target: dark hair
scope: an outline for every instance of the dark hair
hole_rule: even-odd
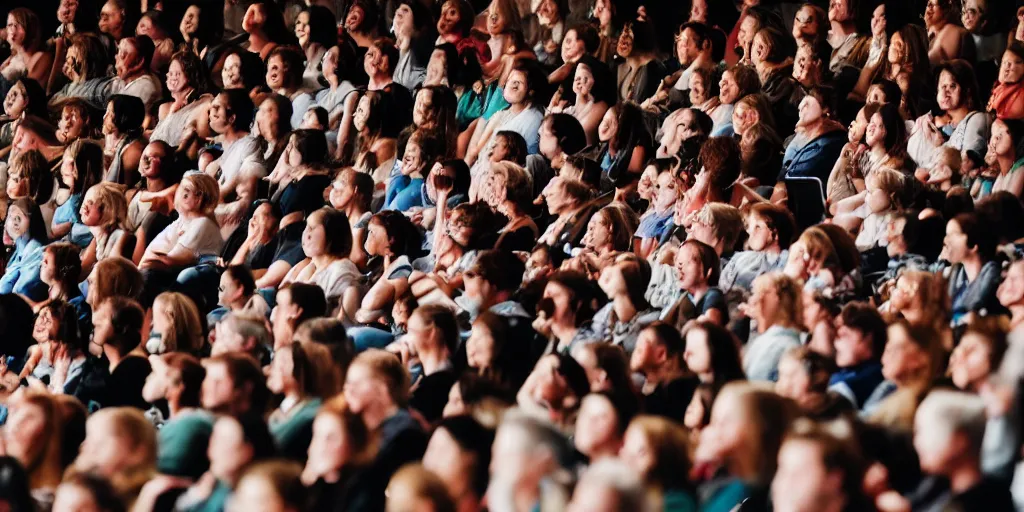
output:
[[[378,224],[384,228],[388,241],[389,250],[396,256],[406,255],[411,257],[418,255],[422,252],[422,235],[416,225],[407,217],[400,212],[392,210],[384,210],[371,217],[370,222]]]
[[[712,186],[718,191],[723,191],[729,188],[741,174],[742,166],[742,156],[739,144],[734,137],[710,137],[702,146],[698,158],[701,164],[709,175],[709,180]]]
[[[179,400],[180,405],[184,407],[201,407],[201,390],[206,371],[197,358],[189,354],[180,352],[172,352],[161,356],[166,364],[177,372],[178,376],[174,379],[182,385],[183,390]]]
[[[343,212],[330,207],[324,207],[310,214],[320,214],[321,224],[325,234],[326,250],[330,255],[342,258],[346,258],[351,252],[353,243],[352,236],[352,232],[347,215]]]
[[[145,106],[139,97],[122,94],[116,94],[111,96],[108,102],[113,107],[113,124],[120,134],[133,134],[140,131],[145,117]]]
[[[322,167],[327,164],[328,154],[328,147],[325,134],[322,130],[308,129],[299,129],[292,132],[291,136],[293,139],[294,149],[298,151],[301,156],[303,164],[313,167]]]
[[[277,454],[276,444],[267,424],[260,415],[254,414],[247,414],[240,417],[231,418],[238,423],[242,429],[244,442],[252,447],[252,459],[251,463],[272,458]]]
[[[276,57],[280,58],[282,63],[286,68],[283,74],[285,87],[297,87],[301,85],[304,66],[305,56],[299,48],[291,46],[276,46],[268,55],[266,60],[269,70],[269,63],[272,58]]]
[[[739,343],[734,334],[727,329],[712,322],[706,321],[699,321],[684,332],[684,339],[689,330],[694,328],[702,330],[707,334],[707,341],[711,368],[714,380],[714,385],[719,389],[725,384],[732,381],[745,379],[745,374],[742,366],[739,348]]]
[[[595,53],[599,50],[601,41],[597,29],[594,24],[586,22],[579,22],[569,26],[568,30],[575,31],[577,39],[584,43],[585,54],[589,55]]]
[[[1024,121],[1012,119],[998,119],[995,121],[1003,123],[1006,127],[1011,139],[1014,151],[1014,160],[1018,160],[1024,157]]]
[[[628,28],[632,30],[633,34],[633,45],[632,52],[635,54],[645,54],[656,53],[658,50],[658,41],[654,24],[649,20],[642,20],[638,18],[626,22],[623,27],[622,33]]]
[[[106,343],[117,349],[119,354],[124,356],[139,346],[141,342],[141,330],[143,326],[145,314],[141,306],[135,301],[125,297],[115,296],[106,299],[102,304],[110,306],[110,317],[111,327],[114,333],[112,339]]]
[[[254,119],[255,112],[255,107],[247,91],[243,89],[225,89],[220,93],[227,101],[227,108],[231,111],[225,114],[234,116],[234,120],[231,124],[232,128],[238,131],[248,131]]]
[[[610,106],[615,104],[618,100],[618,94],[615,84],[615,77],[612,71],[607,64],[588,53],[582,56],[576,63],[576,68],[582,65],[589,69],[594,79],[594,83],[591,90],[591,94],[596,102],[604,102]],[[575,67],[574,70],[567,78],[563,85],[563,89],[571,93],[572,89],[572,82],[575,76]]]
[[[460,332],[458,322],[452,310],[444,306],[436,304],[420,305],[412,314],[420,315],[426,322],[438,330],[439,337],[441,342],[450,353],[454,353],[457,349],[460,342]]]
[[[142,59],[143,63],[143,69],[148,70],[151,66],[152,61],[155,51],[155,46],[153,41],[150,37],[143,35],[135,35],[137,36],[123,38],[134,46],[138,57]]]
[[[292,44],[296,42],[294,36],[287,28],[282,11],[278,8],[272,0],[256,0],[251,3],[249,7],[258,5],[262,7],[264,16],[264,22],[261,28],[264,34],[269,41],[279,44]]]
[[[71,471],[63,481],[61,485],[73,485],[87,491],[99,510],[105,512],[127,512],[126,506],[109,480],[96,474],[88,472],[77,472]],[[24,508],[8,498],[7,501],[11,502],[13,510],[33,510],[35,501],[24,502]],[[28,492],[27,481],[26,477],[26,492]]]
[[[682,356],[685,351],[685,342],[683,337],[679,330],[672,325],[660,320],[654,322],[643,328],[643,330],[649,330],[653,332],[656,340],[660,345],[666,349],[666,354],[671,358],[678,358],[681,363]]]
[[[312,112],[317,121],[320,126],[326,129],[329,125],[329,114],[325,108],[321,106],[312,106],[307,109],[306,113]]]
[[[898,108],[898,104],[891,103],[887,103],[880,106],[878,112],[875,114],[880,116],[886,129],[886,135],[884,139],[884,145],[888,153],[901,156],[905,151],[907,136],[906,127]]]
[[[983,262],[992,260],[995,256],[997,245],[997,239],[996,234],[981,215],[975,212],[969,212],[957,215],[950,220],[950,222],[955,221],[967,238],[966,244],[968,248],[976,247],[978,255]]]
[[[243,296],[248,297],[252,296],[256,289],[255,278],[250,268],[245,265],[231,265],[223,270],[230,278],[241,287]]]
[[[499,250],[486,250],[479,253],[471,269],[481,276],[481,278],[493,284],[500,291],[514,291],[520,287],[525,269],[525,263],[511,252]]]
[[[75,166],[79,175],[70,191],[73,194],[83,194],[90,188],[102,180],[103,168],[103,149],[99,144],[92,142],[83,140],[79,140],[72,143],[69,147],[73,147],[77,144],[79,149],[74,161]]]
[[[549,114],[545,120],[551,130],[553,135],[557,140],[558,146],[565,154],[570,155],[575,154],[587,146],[585,131],[579,121],[571,115],[563,113]]]
[[[887,324],[881,315],[875,307],[863,302],[852,302],[844,306],[840,314],[843,324],[848,328],[858,331],[865,337],[870,336],[872,347],[872,360],[880,360],[887,340]]]
[[[277,121],[274,125],[279,138],[280,137],[290,133],[292,129],[291,122],[291,118],[293,114],[293,105],[290,99],[280,94],[272,92],[266,96],[257,108],[261,107],[263,103],[270,101],[277,107]],[[271,134],[267,133],[260,133],[261,137],[265,139],[269,138]]]
[[[590,383],[585,370],[571,355],[560,353],[553,355],[559,359],[559,366],[556,372],[564,378],[568,387],[578,399],[581,399],[590,392]]]
[[[291,302],[302,310],[301,314],[293,320],[296,327],[308,319],[325,316],[327,313],[327,303],[324,290],[315,284],[292,282],[284,288],[290,292]]]
[[[1019,198],[1010,192],[1004,190],[991,193],[976,204],[976,212],[983,217],[988,224],[995,227],[999,244],[1012,243],[1024,236],[1024,225],[1016,220],[1024,217],[1024,206]]]
[[[208,91],[212,89],[207,70],[203,64],[201,59],[194,53],[186,50],[177,52],[170,58],[170,62],[177,61],[181,67],[186,82],[196,90],[197,95]]]
[[[505,138],[508,148],[508,154],[506,157],[507,161],[523,166],[526,164],[526,158],[528,154],[527,145],[525,138],[517,132],[508,130],[497,131],[496,137],[501,137]]]
[[[361,172],[351,168],[347,168],[340,171],[344,176],[350,178],[356,195],[360,198],[360,204],[364,209],[369,210],[373,197],[373,191],[375,184],[372,177],[369,174]]]
[[[630,102],[625,102],[617,105],[617,129],[609,141],[609,148],[624,154],[617,156],[616,161],[626,159],[622,164],[628,164],[633,147],[640,146],[648,149],[653,144],[651,134],[645,122],[643,111],[637,104]]]
[[[721,271],[722,266],[719,257],[714,248],[707,244],[698,240],[692,238],[687,240],[680,246],[679,250],[686,246],[694,246],[697,250],[701,262],[702,270],[706,277],[707,284],[710,286],[717,286]]]
[[[259,424],[266,428],[266,423],[261,417],[268,398],[268,391],[266,385],[266,380],[258,361],[250,355],[238,353],[229,352],[205,359],[205,366],[208,370],[210,364],[223,364],[225,369],[231,380],[233,389],[238,390],[243,390],[248,386],[250,410],[242,416],[257,419]],[[254,460],[259,459],[259,449],[254,456]],[[243,431],[246,424],[243,423]],[[247,433],[246,439],[250,438]],[[270,446],[274,446],[271,441]]]
[[[189,2],[186,8],[194,6],[200,9],[200,14],[197,19],[197,23],[196,30],[192,37],[197,41],[196,47],[200,52],[205,48],[221,40],[223,31],[223,14],[221,10],[212,8],[198,1],[193,0]]]
[[[769,230],[775,232],[780,248],[785,249],[789,247],[793,240],[795,232],[795,220],[792,214],[787,208],[771,203],[756,203],[749,209],[749,214],[755,215],[765,220],[765,223]]]
[[[387,58],[388,64],[388,73],[389,75],[393,73],[398,64],[400,52],[396,46],[394,40],[387,38],[380,38],[371,44],[379,50],[383,57]]]
[[[242,84],[247,96],[249,91],[256,87],[264,84],[266,72],[266,66],[264,62],[256,53],[250,52],[237,46],[232,46],[224,52],[225,61],[230,55],[237,55],[240,60],[240,76]]]
[[[53,257],[55,270],[54,276],[61,284],[65,290],[76,290],[82,270],[80,255],[81,251],[79,247],[70,243],[60,242],[55,242],[45,247],[44,251],[51,253]]]
[[[489,469],[491,458],[491,446],[494,440],[495,432],[484,426],[471,416],[466,415],[443,418],[435,428],[435,432],[444,428],[462,451],[472,453],[472,464],[469,472],[470,482],[470,487],[477,497],[483,497],[487,490],[489,479]],[[466,0],[454,0],[463,4]]]
[[[522,72],[526,80],[527,100],[537,106],[546,104],[549,98],[548,83],[547,76],[543,69],[537,61],[526,59],[521,59],[516,61],[512,71]]]
[[[107,71],[110,61],[107,51],[97,35],[89,33],[77,33],[72,36],[70,47],[78,47],[82,54],[80,60],[73,60],[72,65],[77,73],[81,75],[85,81],[106,76]]]
[[[956,59],[943,62],[937,65],[933,72],[937,90],[942,72],[948,72],[951,76],[956,84],[960,87],[960,102],[970,111],[976,110],[982,107],[979,88],[973,67],[968,61],[961,59]]]
[[[826,117],[833,117],[838,111],[838,104],[834,88],[826,85],[821,85],[811,88],[806,95],[812,97],[817,100],[823,111]]]
[[[301,10],[309,14],[309,42],[320,44],[325,50],[337,45],[338,40],[337,31],[337,23],[334,14],[327,8],[320,5],[310,5]]]
[[[595,283],[579,272],[568,270],[559,270],[550,276],[547,285],[556,284],[562,286],[570,292],[569,305],[575,316],[575,325],[580,326],[591,321],[597,309],[596,299],[604,294],[595,288]]]
[[[12,355],[16,354],[20,355],[26,353],[30,345],[34,343],[32,336],[34,325],[33,321],[34,315],[31,307],[23,298],[16,294],[10,293],[8,294],[0,294],[0,331],[4,332],[5,344],[4,351]]]
[[[28,189],[27,196],[38,204],[47,202],[53,193],[54,179],[48,163],[40,151],[34,149],[19,153],[10,159],[9,174],[15,174],[14,170],[18,168],[18,174],[23,175],[23,179],[28,180]]]
[[[348,12],[355,8],[360,8],[363,12],[363,17],[362,21],[356,30],[363,33],[370,33],[376,28],[380,21],[380,10],[377,2],[369,0],[354,0],[348,8],[345,14],[346,19]]]
[[[28,115],[38,116],[43,118],[47,117],[47,96],[42,86],[36,80],[26,77],[21,77],[16,80],[14,85],[20,83],[24,87],[26,97],[27,105],[24,112]]]
[[[460,193],[464,194],[468,193],[472,179],[469,167],[463,159],[455,159],[445,160],[441,162],[442,168],[449,169],[454,173],[454,180],[452,194]]]
[[[72,353],[83,349],[79,335],[78,320],[77,311],[68,303],[61,300],[54,300],[45,304],[40,310],[40,315],[43,310],[49,310],[52,316],[59,324],[59,330],[57,336],[57,341],[65,345]]]
[[[40,209],[36,202],[30,198],[26,197],[15,200],[9,205],[18,207],[26,216],[29,222],[28,229],[26,233],[30,239],[45,243],[48,239],[46,232],[45,221]]]

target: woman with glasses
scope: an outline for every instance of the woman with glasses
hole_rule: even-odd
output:
[[[188,51],[181,51],[171,56],[166,81],[166,88],[170,93],[171,101],[160,105],[158,113],[158,121],[150,136],[150,141],[163,141],[174,147],[178,147],[189,129],[195,131],[200,111],[207,108],[212,100],[212,96],[205,94],[210,90],[209,77],[199,57]]]

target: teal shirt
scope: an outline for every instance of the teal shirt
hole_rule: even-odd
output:
[[[220,512],[225,511],[226,503],[232,492],[232,489],[218,479],[217,485],[206,500],[195,506],[187,509],[187,512]]]
[[[205,410],[192,410],[180,414],[166,423],[158,432],[158,446],[157,469],[162,474],[197,478],[205,472],[209,465],[207,458],[207,449],[215,418]]]
[[[700,506],[700,512],[729,512],[750,495],[751,487],[740,480],[733,480],[733,481],[722,485]]]
[[[305,462],[312,437],[312,423],[322,403],[319,398],[307,400],[297,405],[287,413],[286,417],[276,421],[272,418],[269,426],[270,432],[281,455],[290,459],[301,462]]]
[[[681,490],[671,490],[664,493],[663,498],[663,512],[696,512],[698,509],[695,498],[688,492]]]

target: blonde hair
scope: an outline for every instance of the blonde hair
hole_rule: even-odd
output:
[[[520,166],[510,162],[504,161],[495,163],[491,163],[490,172],[505,179],[506,200],[514,203],[519,210],[523,211],[527,210],[532,202],[533,181],[530,173]]]
[[[214,213],[214,210],[219,203],[220,197],[220,188],[216,179],[202,172],[191,172],[184,175],[180,186],[184,186],[186,182],[190,183],[194,188],[195,192],[201,197],[199,209],[203,216],[211,217]]]
[[[743,215],[738,208],[725,203],[711,202],[704,205],[697,213],[694,218],[695,221],[710,226],[713,236],[723,243],[724,251],[728,252],[734,248],[744,227]]]
[[[781,272],[768,272],[756,278],[754,284],[761,283],[772,288],[777,293],[779,302],[778,311],[782,321],[789,327],[800,327],[802,323],[802,286],[798,281]]]
[[[273,489],[285,506],[285,510],[293,510],[302,505],[306,495],[301,480],[302,467],[294,461],[276,460],[256,463],[247,469],[238,482],[248,479],[258,479],[263,481],[266,487]]]
[[[836,249],[831,239],[826,232],[817,226],[813,226],[805,230],[797,240],[804,245],[807,254],[811,260],[817,263],[819,267],[823,267],[828,259],[836,254]]]
[[[369,349],[359,354],[352,362],[349,368],[362,364],[375,377],[382,380],[386,386],[391,400],[400,407],[405,406],[409,399],[410,375],[404,366],[394,354],[378,349]]]
[[[45,478],[47,473],[59,475],[62,470],[61,463],[62,448],[61,444],[63,419],[60,407],[55,396],[43,392],[28,390],[14,406],[14,409],[28,406],[35,407],[41,410],[43,415],[43,424],[37,444],[26,449],[24,455],[25,460],[19,461],[25,468],[30,480],[30,486],[33,490],[44,483],[36,482],[40,478]]]
[[[140,410],[132,407],[112,407],[101,409],[90,416],[86,423],[105,423],[113,437],[119,438],[128,444],[128,453],[132,454],[135,463],[118,469],[117,473],[110,477],[110,482],[118,495],[127,501],[134,500],[142,486],[156,474],[157,444],[156,429]],[[71,474],[86,472],[90,468],[74,467]]]
[[[890,206],[897,207],[901,205],[900,196],[904,190],[905,180],[903,174],[896,170],[886,167],[877,170],[870,174],[870,178],[872,181],[873,187],[886,193],[890,197]]]
[[[94,282],[90,284],[90,289],[94,291],[96,299],[94,307],[98,307],[103,301],[110,297],[121,296],[136,299],[142,294],[143,280],[141,273],[131,261],[119,256],[112,256],[103,259],[98,262],[92,271],[95,275]]]
[[[86,198],[92,197],[100,210],[101,215],[100,224],[105,230],[111,231],[115,229],[123,227],[125,221],[127,217],[128,206],[125,197],[123,188],[116,184],[109,182],[101,182],[89,188],[85,195]]]
[[[186,352],[195,354],[199,352],[203,344],[203,326],[199,311],[194,302],[188,296],[178,292],[164,292],[157,296],[154,302],[153,308],[160,307],[172,321],[172,329],[167,332],[162,333],[162,340],[168,352]]]
[[[628,426],[627,431],[635,429],[643,435],[648,444],[653,459],[653,463],[645,479],[647,483],[663,490],[678,487],[678,483],[686,482],[691,468],[690,448],[687,430],[679,424],[664,417],[649,415],[641,415],[633,419]]]
[[[724,385],[712,408],[724,407],[733,399],[742,412],[741,416],[745,422],[743,446],[731,455],[740,474],[731,475],[753,484],[766,485],[772,481],[777,465],[777,456],[784,437],[793,421],[797,416],[797,407],[793,402],[775,393],[771,388],[746,382],[737,381]]]
[[[406,464],[391,479],[388,485],[389,489],[395,486],[408,487],[409,493],[417,497],[417,502],[429,501],[431,510],[438,512],[452,512],[456,510],[455,504],[444,482],[434,473],[425,469],[421,463]],[[392,491],[388,494],[396,494]]]

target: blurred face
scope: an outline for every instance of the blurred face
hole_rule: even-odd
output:
[[[333,207],[337,209],[346,209],[356,195],[356,191],[351,179],[342,174],[338,174],[340,175],[336,178],[330,191],[330,202]]]
[[[768,42],[763,34],[759,33],[753,37],[751,48],[751,61],[759,71],[766,69],[767,60],[770,49]]]
[[[193,5],[188,7],[179,25],[179,30],[182,35],[188,35],[190,36],[194,34],[198,31],[201,12],[199,6]]]
[[[49,441],[43,437],[46,424],[46,417],[43,409],[31,403],[23,402],[12,408],[9,419],[3,431],[3,437],[9,455],[15,457],[22,465],[29,466],[35,465],[38,461],[33,459],[39,456],[40,450],[45,450],[45,446],[39,446]]]
[[[48,250],[44,250],[40,271],[40,278],[45,284],[52,285],[56,280],[56,266],[55,259],[52,252]]]
[[[646,435],[640,427],[632,426],[627,429],[623,439],[623,445],[618,455],[626,465],[640,476],[646,476],[656,463],[654,449],[651,447]]]
[[[178,59],[175,59],[170,62],[166,80],[167,87],[170,92],[175,93],[185,91],[189,87],[182,67]]]
[[[659,173],[656,183],[654,205],[655,209],[660,212],[665,212],[670,210],[680,196],[679,183],[671,171]]]
[[[242,27],[244,31],[250,33],[261,28],[265,21],[266,15],[261,4],[254,4],[249,7],[244,16],[242,22]]]
[[[625,279],[623,273],[623,263],[619,263],[602,269],[599,278],[599,285],[608,297],[613,297],[625,295],[628,291]]]
[[[63,24],[73,23],[77,10],[79,2],[78,0],[61,0],[58,7],[57,14],[58,21]]]
[[[862,141],[866,133],[868,122],[865,117],[865,113],[862,108],[853,122],[851,122],[848,132],[848,140],[851,142],[857,142]]]
[[[21,115],[28,106],[28,98],[26,89],[23,83],[17,81],[14,86],[9,90],[4,103],[4,112],[11,117],[17,117]]]
[[[739,98],[740,90],[732,72],[727,70],[723,74],[719,84],[720,90],[719,99],[722,104],[734,104]]]
[[[880,4],[873,12],[871,23],[871,30],[873,36],[877,37],[885,34],[886,26],[885,4]]]
[[[562,41],[561,54],[563,62],[569,63],[578,61],[585,53],[586,49],[583,41],[579,39],[576,30],[569,30],[565,35]]]
[[[946,234],[944,241],[943,252],[948,260],[953,264],[962,262],[972,254],[972,249],[968,248],[967,241],[967,236],[963,231],[956,220],[951,220],[947,223]]]
[[[573,292],[557,282],[549,282],[545,288],[542,297],[551,299],[555,303],[554,319],[555,323],[572,324],[575,317],[575,311],[573,305],[571,304]],[[554,363],[557,364],[557,358]]]
[[[295,387],[295,379],[293,375],[294,369],[294,360],[291,349],[287,348],[275,350],[275,354],[270,366],[267,382],[267,386],[269,390],[277,394],[285,394]]]
[[[796,512],[812,512],[819,509],[822,503],[833,502],[841,491],[842,475],[838,472],[829,472],[824,466],[820,449],[812,442],[800,440],[790,440],[783,444],[778,455],[778,467],[772,483],[772,503],[780,510]]]
[[[456,2],[448,1],[443,4],[440,17],[437,24],[437,31],[442,35],[453,33],[458,29],[458,25],[461,20],[461,15]]]
[[[744,133],[752,126],[756,123],[756,111],[746,103],[742,102],[736,104],[733,113],[732,120],[735,132],[740,135]]]
[[[206,368],[207,372],[202,384],[201,399],[203,408],[209,410],[222,410],[229,406],[236,397],[234,382],[228,372],[226,366],[222,363],[208,364]]]
[[[871,118],[867,126],[865,141],[868,146],[874,148],[872,147],[884,146],[887,133],[881,115],[876,113]]]
[[[308,11],[304,11],[299,13],[296,18],[294,30],[295,35],[302,47],[305,47],[309,41],[309,26],[310,20]]]
[[[936,422],[934,417],[928,417],[923,414],[915,414],[913,444],[917,453],[922,471],[931,474],[943,474],[946,470],[951,459],[957,455],[951,447],[951,443],[953,435],[950,428],[940,422]]]
[[[711,358],[708,335],[707,331],[701,328],[692,328],[687,331],[685,343],[684,359],[689,369],[698,374],[707,374],[713,371],[711,364]]]
[[[841,368],[846,368],[855,366],[871,359],[872,355],[872,341],[870,337],[859,330],[845,325],[839,325],[836,330],[835,349],[836,352],[835,357],[836,364]]]
[[[802,99],[799,106],[799,120],[797,125],[803,127],[811,126],[822,120],[825,115],[825,113],[817,98],[809,95]]]
[[[801,362],[792,357],[783,357],[778,364],[778,379],[775,385],[775,391],[781,396],[795,400],[799,403],[805,400],[810,392],[810,379],[806,371]]]
[[[6,231],[12,240],[17,240],[23,236],[28,232],[29,224],[29,216],[20,208],[11,204],[8,211],[8,215],[6,221]]]
[[[411,35],[415,29],[413,12],[409,6],[405,4],[401,4],[395,12],[393,23],[396,36],[407,37]]]
[[[999,74],[999,81],[1006,84],[1015,84],[1021,81],[1024,71],[1024,60],[1011,51],[1007,51],[1003,53]]]
[[[192,180],[184,180],[178,188],[175,197],[175,209],[180,213],[195,213],[201,211],[203,198],[202,193],[197,189]]]
[[[154,25],[149,17],[142,17],[137,24],[136,29],[136,35],[144,35],[156,41],[161,39],[157,33]]]
[[[689,90],[689,97],[691,105],[698,106],[704,104],[708,99],[707,85],[703,76],[697,72],[690,75]]]
[[[367,126],[367,122],[369,117],[371,100],[365,95],[358,101],[357,108],[353,116],[353,126],[359,131],[364,130]]]
[[[337,416],[329,413],[317,414],[313,422],[312,429],[312,438],[309,446],[306,470],[318,476],[322,476],[334,471],[340,470],[346,463],[349,456],[353,449],[344,426]]]
[[[433,124],[430,114],[433,107],[432,91],[425,90],[421,90],[416,96],[414,104],[413,117],[414,124],[418,127],[427,127],[429,123]]]
[[[618,452],[621,439],[617,431],[617,414],[609,399],[602,395],[592,394],[584,397],[577,420],[574,441],[576,448],[582,453],[591,457],[601,454],[613,455]]]
[[[926,6],[924,17],[925,22],[928,26],[939,24],[945,20],[947,12],[945,8],[940,4],[939,0],[929,0]]]
[[[1001,304],[1007,307],[1020,304],[1024,297],[1024,264],[1016,263],[1010,266],[1004,279],[1000,285],[997,292],[997,296]]]
[[[98,27],[101,32],[115,37],[119,37],[123,29],[124,21],[124,12],[111,2],[107,2],[102,6],[98,23]]]
[[[589,67],[583,64],[577,65],[573,81],[573,92],[580,96],[587,96],[591,94],[595,82],[594,77]]]
[[[699,451],[708,455],[716,460],[727,461],[735,454],[744,449],[748,442],[750,424],[749,419],[742,408],[741,403],[736,393],[723,393],[717,397],[713,406],[710,422],[701,435]]]
[[[895,32],[891,37],[887,56],[890,63],[897,63],[901,64],[905,62],[907,58],[907,51],[905,43],[899,32]]]
[[[494,350],[494,340],[492,334],[487,326],[482,322],[478,321],[473,324],[470,336],[466,342],[467,360],[470,367],[475,369],[490,368],[495,357]]]
[[[364,245],[364,248],[368,254],[380,256],[386,255],[389,251],[389,238],[385,228],[378,223],[371,222],[367,229],[367,239]]]
[[[70,483],[65,483],[58,486],[55,493],[53,505],[53,510],[62,511],[68,511],[73,510],[79,512],[102,512],[102,510],[96,502],[91,491],[81,486]]]
[[[243,512],[255,510],[263,510],[285,512],[290,509],[272,484],[265,476],[252,474],[242,478],[227,504],[226,512]]]
[[[679,276],[679,285],[681,289],[688,291],[707,284],[708,272],[703,266],[698,249],[695,244],[686,244],[677,251],[675,259],[675,267]]]
[[[600,249],[612,244],[613,240],[612,226],[604,214],[594,214],[588,223],[587,230],[582,241],[585,247],[592,249]]]
[[[115,59],[115,67],[117,74],[122,80],[126,80],[141,69],[142,65],[142,61],[137,52],[135,45],[129,39],[124,39],[118,45],[118,50]]]
[[[816,83],[819,70],[819,62],[813,54],[813,47],[805,45],[798,49],[795,57],[793,69],[793,78],[804,85],[812,85]]]
[[[79,80],[81,77],[82,63],[84,58],[81,51],[78,46],[71,46],[67,51],[62,71],[68,79],[74,82]]]
[[[109,417],[90,417],[86,425],[86,437],[81,446],[79,455],[75,462],[76,467],[91,471],[100,476],[109,477],[122,470],[134,455],[128,441],[117,435]]]
[[[331,47],[325,54],[321,63],[323,77],[330,79],[332,81],[337,74],[339,55],[340,50],[336,47]]]
[[[359,414],[368,406],[386,397],[386,390],[380,379],[375,376],[369,368],[361,364],[353,364],[346,374],[345,384],[343,389],[346,401],[353,413]]]
[[[813,11],[814,10],[806,6],[799,9],[795,15],[792,34],[795,39],[799,40],[803,39],[810,40],[814,39],[817,35],[819,31],[818,23]]]
[[[744,52],[744,56],[751,56],[751,45],[758,28],[759,30],[758,22],[753,16],[744,16],[740,23],[740,27],[738,31],[738,45]]]
[[[949,370],[954,384],[960,389],[974,391],[994,370],[991,365],[992,352],[991,347],[984,337],[975,333],[967,333],[962,339],[951,355],[949,365]]]
[[[528,100],[527,78],[524,72],[517,70],[513,70],[509,75],[503,94],[504,99],[511,104],[516,105],[521,104]]]
[[[1015,150],[1013,141],[1006,124],[1001,120],[997,120],[992,124],[991,131],[991,136],[988,147],[988,153],[1000,157],[1015,159]]]
[[[171,381],[171,377],[169,370],[170,366],[158,364],[152,364],[152,370],[146,379],[142,392],[143,399],[151,403],[155,402],[166,397],[168,388]],[[161,356],[151,356],[151,361],[156,358]]]
[[[830,0],[828,11],[828,18],[830,21],[843,22],[850,20],[850,16],[848,0]]]
[[[617,54],[621,57],[626,58],[630,57],[633,52],[634,38],[634,34],[631,25],[627,25],[621,33],[618,39],[616,48]]]
[[[424,467],[441,478],[451,495],[457,498],[463,496],[472,491],[469,487],[475,456],[470,452],[465,452],[445,428],[438,428],[434,432],[429,441],[422,460]]]
[[[940,75],[938,84],[937,101],[940,108],[946,111],[968,106],[963,104],[962,91],[960,85],[948,70],[944,70]]]
[[[596,0],[593,15],[598,20],[600,28],[606,27],[611,23],[613,14],[610,0]]]
[[[287,78],[286,77],[288,70],[287,66],[279,55],[275,55],[267,61],[266,83],[271,89],[276,90],[285,87]]]
[[[446,68],[447,64],[447,57],[444,51],[440,50],[434,50],[428,63],[424,85],[446,85],[448,81]]]
[[[402,162],[402,173],[408,175],[422,171],[425,164],[420,146],[415,142],[410,140],[406,147]]]
[[[215,421],[208,446],[208,454],[210,462],[210,472],[221,479],[232,480],[241,472],[252,456],[252,448],[244,441],[244,432],[238,421],[229,416],[225,416]]]
[[[765,250],[777,241],[775,233],[769,228],[765,219],[756,215],[750,215],[746,222],[746,230],[748,234],[748,246],[751,251],[761,251]]]
[[[279,136],[277,128],[279,117],[279,110],[276,102],[268,98],[261,103],[256,115],[256,122],[260,130],[260,133],[266,137],[274,137]]]
[[[489,35],[496,36],[505,32],[507,25],[507,20],[502,11],[497,6],[497,2],[493,2],[488,10],[488,16],[486,22],[486,29]]]
[[[303,232],[302,241],[302,247],[305,254],[309,257],[316,257],[325,254],[327,246],[326,233],[322,221],[323,214],[315,213],[311,215]]]
[[[209,125],[212,130],[219,134],[225,133],[230,129],[233,115],[230,111],[228,100],[226,96],[221,94],[214,99],[209,109]]]
[[[241,58],[236,54],[230,54],[225,60],[221,73],[225,89],[235,88],[239,88],[243,87],[241,71]]]
[[[59,142],[63,144],[68,144],[80,138],[85,128],[85,121],[78,109],[70,107],[64,107],[57,127],[56,136]]]
[[[212,347],[211,355],[215,356],[227,353],[245,353],[249,351],[246,345],[246,339],[239,334],[234,327],[234,322],[218,322],[215,326],[215,342]],[[224,279],[222,276],[222,288]]]
[[[538,20],[543,27],[550,27],[557,23],[560,19],[560,16],[557,4],[554,0],[541,0],[536,10]]]
[[[556,177],[549,182],[549,186],[545,187],[543,194],[549,213],[553,215],[560,215],[564,213],[568,213],[569,210],[574,204],[569,196],[565,191],[565,186],[560,177]]]
[[[601,142],[609,142],[618,129],[617,109],[613,108],[609,108],[604,115],[598,127],[598,137]]]
[[[911,340],[905,327],[901,325],[891,325],[888,330],[887,342],[881,359],[883,376],[888,380],[901,383],[920,374],[921,370],[927,365],[928,355],[915,343]]]
[[[344,20],[344,26],[347,31],[356,31],[362,23],[364,18],[365,14],[362,8],[357,6],[351,6]]]
[[[765,279],[755,279],[751,297],[749,298],[748,305],[751,314],[751,318],[757,321],[759,328],[763,325],[766,328],[775,323],[779,315],[781,306],[778,293],[772,283]]]
[[[676,39],[676,44],[675,48],[677,57],[681,65],[686,67],[692,64],[699,55],[700,49],[697,44],[697,37],[693,29],[687,28],[680,33]]]

